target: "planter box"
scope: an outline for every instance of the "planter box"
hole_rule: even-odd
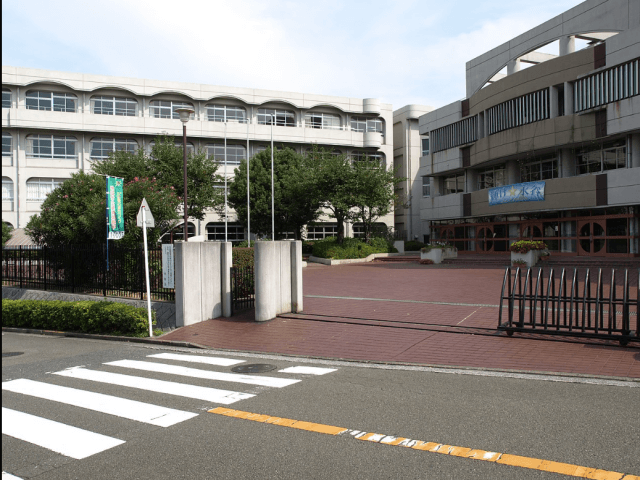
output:
[[[531,250],[524,254],[521,253],[511,252],[511,259],[512,265],[514,260],[521,260],[526,262],[526,267],[531,267],[535,266],[539,259],[541,255],[542,251],[538,250]]]
[[[449,247],[447,248],[432,248],[427,252],[421,252],[420,255],[421,259],[428,259],[432,260],[434,264],[440,264],[444,259],[453,258],[457,258],[458,253],[456,247]]]

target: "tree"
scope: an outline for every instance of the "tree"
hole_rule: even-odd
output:
[[[367,158],[363,160],[354,162],[352,167],[354,180],[355,207],[351,217],[363,225],[364,240],[368,242],[371,237],[373,225],[377,219],[390,212],[396,197],[394,192],[395,186],[406,179],[396,177],[392,170],[387,170],[383,162]]]
[[[44,201],[40,213],[31,217],[25,229],[26,233],[39,245],[90,244],[103,244],[106,240],[106,179],[100,175],[78,172],[51,192]],[[155,227],[147,230],[149,245],[155,245],[160,236],[176,224],[178,218],[176,210],[180,202],[174,190],[166,187],[153,178],[141,178],[135,177],[130,181],[125,183],[123,188],[124,198],[123,208],[125,223],[125,236],[117,243],[132,246],[139,245],[142,241],[142,229],[136,226],[136,216],[141,204],[142,198],[146,198],[155,220]]]
[[[302,226],[318,219],[320,204],[314,182],[314,175],[306,158],[291,149],[287,148],[274,152],[274,223],[276,232],[294,231],[296,239],[300,238]],[[250,158],[250,191],[251,229],[259,235],[271,236],[271,152],[269,148]],[[239,167],[235,169],[235,177],[229,185],[228,203],[235,210],[239,220],[244,223],[247,219],[247,195],[246,160],[243,160]]]
[[[8,224],[4,222],[2,222],[2,247],[4,247],[7,242],[11,239],[12,235],[12,227]]]
[[[177,146],[173,137],[164,136],[156,138],[151,153],[147,156],[141,148],[134,153],[122,151],[114,152],[108,159],[94,163],[92,168],[95,173],[125,178],[124,182],[130,182],[135,178],[154,178],[161,186],[172,187],[176,195],[182,200],[184,196],[184,167],[182,146]],[[221,194],[215,187],[216,182],[223,180],[217,173],[218,165],[214,159],[209,157],[203,152],[198,152],[194,154],[188,152],[187,161],[187,202],[188,216],[195,219],[203,220],[207,210],[214,208],[222,202]]]

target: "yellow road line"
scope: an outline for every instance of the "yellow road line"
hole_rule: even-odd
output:
[[[331,435],[350,435],[359,440],[426,451],[476,460],[488,461],[506,465],[551,472],[582,478],[601,480],[640,480],[640,476],[586,467],[577,465],[502,453],[442,444],[355,430],[339,427],[241,411],[223,407],[219,407],[208,411],[215,414],[242,419]]]

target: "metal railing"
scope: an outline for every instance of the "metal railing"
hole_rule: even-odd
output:
[[[231,267],[231,282],[232,314],[241,311],[253,308],[255,307],[255,286],[254,267],[252,265],[241,267]]]
[[[69,245],[50,247],[21,246],[16,248],[2,248],[2,285],[31,289],[59,291],[83,294],[145,299],[146,295],[143,248],[128,248],[109,244],[108,267],[106,245]],[[162,287],[162,250],[149,250],[150,289],[152,300],[175,301],[175,290]]]
[[[626,268],[622,274],[613,269],[609,272],[598,269],[597,278],[593,278],[590,268],[585,270],[584,277],[580,278],[577,269],[567,273],[563,267],[558,279],[553,268],[549,269],[546,277],[543,268],[538,269],[536,275],[530,267],[525,271],[518,268],[506,267],[501,294],[498,324],[498,329],[506,331],[510,337],[515,332],[562,335],[613,340],[618,340],[621,345],[640,341],[640,324],[637,319],[640,308],[640,268],[637,272],[638,284],[632,289],[629,272]],[[503,323],[503,312],[505,301],[508,314],[508,320]]]

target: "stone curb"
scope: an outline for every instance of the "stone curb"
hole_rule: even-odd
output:
[[[365,258],[353,259],[345,259],[337,260],[311,256],[309,258],[309,262],[318,263],[331,266],[336,265],[359,263],[367,263],[372,261],[377,258],[382,258],[398,256],[410,256],[415,255],[415,252],[406,252],[402,253],[377,253],[371,254]],[[420,252],[417,252],[418,257]]]
[[[202,349],[208,349],[208,347],[189,342],[145,338],[117,336],[85,333],[55,331],[35,329],[31,329],[8,327],[2,327],[2,332],[7,332],[27,334],[34,334],[54,336],[79,338],[99,340],[118,341],[122,342],[150,344]]]

